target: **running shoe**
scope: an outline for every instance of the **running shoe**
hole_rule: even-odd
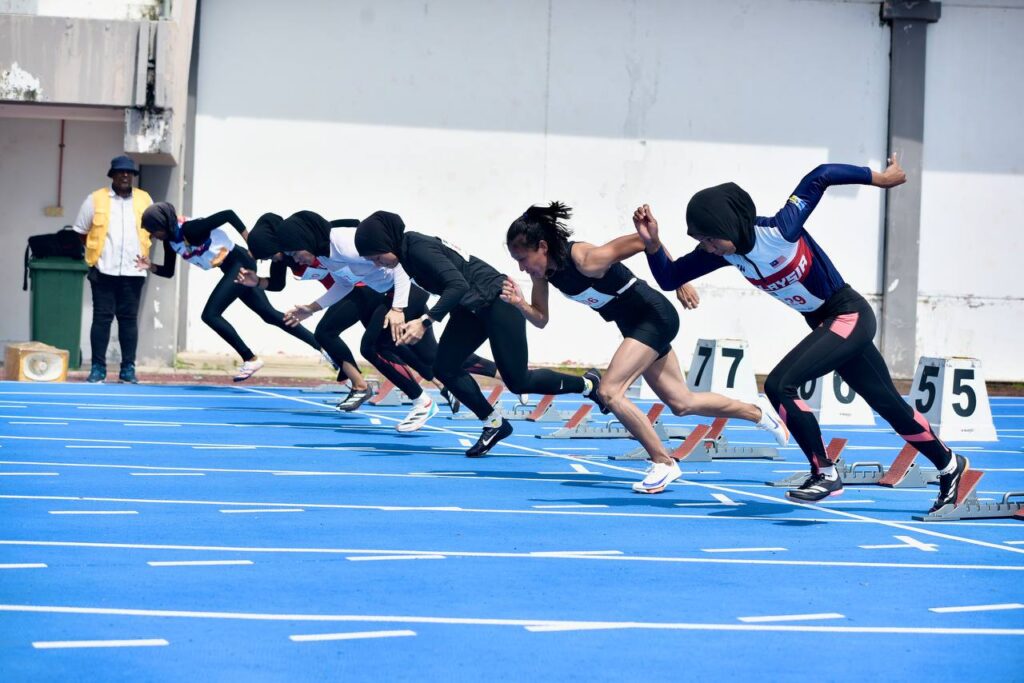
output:
[[[254,374],[264,366],[264,361],[257,359],[243,362],[233,379],[234,382],[240,382],[246,380]]]
[[[336,405],[337,409],[344,412],[349,412],[357,410],[361,405],[371,398],[374,394],[373,390],[368,386],[364,389],[351,389],[347,397]]]
[[[497,427],[484,426],[481,435],[476,443],[465,452],[466,457],[480,457],[484,455],[495,445],[503,439],[512,434],[513,428],[510,422],[502,417],[501,424]]]
[[[969,469],[969,460],[965,457],[960,455],[954,454],[956,461],[956,468],[951,474],[940,474],[939,479],[939,484],[940,492],[936,500],[928,512],[933,513],[950,504],[955,505],[958,494],[958,488],[963,474]]]
[[[397,432],[413,432],[419,430],[432,417],[437,414],[439,408],[436,402],[427,397],[427,403],[420,405],[413,404],[413,407],[403,420],[396,427]]]
[[[643,480],[632,485],[632,490],[639,493],[654,494],[663,492],[667,485],[679,478],[682,473],[677,463],[673,462],[669,464],[657,462],[652,462],[646,472]]]
[[[597,369],[591,368],[584,372],[583,377],[591,382],[592,386],[591,390],[587,393],[583,395],[594,402],[597,406],[602,414],[607,414],[610,412],[598,394],[601,380],[601,374]]]
[[[776,412],[766,397],[758,397],[756,404],[760,409],[762,413],[761,419],[756,426],[772,434],[779,446],[784,446],[788,443],[789,437],[789,431]]]
[[[457,414],[461,407],[461,402],[445,387],[440,388],[440,396],[447,402],[452,414]]]
[[[106,366],[94,363],[91,367],[90,373],[87,379],[87,382],[92,383],[104,383],[107,372]]]
[[[786,492],[787,497],[804,502],[815,502],[831,496],[841,495],[844,487],[842,481],[838,476],[830,481],[824,474],[819,472],[811,475],[799,488],[790,490]]]
[[[128,363],[126,364],[122,364],[119,374],[119,382],[124,383],[138,384],[138,379],[136,375],[134,363]]]

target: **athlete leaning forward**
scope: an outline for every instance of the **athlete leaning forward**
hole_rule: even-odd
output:
[[[542,329],[550,320],[549,284],[569,298],[595,310],[606,321],[614,323],[624,337],[601,380],[598,399],[647,450],[651,463],[644,479],[632,486],[639,493],[660,493],[682,473],[644,414],[626,396],[626,390],[641,376],[675,415],[694,415],[735,418],[749,421],[771,432],[781,446],[788,441],[788,431],[764,398],[754,405],[709,392],[690,392],[671,344],[679,329],[678,313],[668,299],[637,277],[620,261],[644,251],[644,241],[636,234],[621,236],[601,246],[570,239],[572,232],[565,224],[571,213],[569,208],[555,201],[546,207],[532,206],[510,225],[505,239],[510,255],[531,278],[532,286],[529,303],[515,280],[504,281],[502,299],[517,307],[531,323]],[[681,299],[696,301],[695,291],[682,292]]]

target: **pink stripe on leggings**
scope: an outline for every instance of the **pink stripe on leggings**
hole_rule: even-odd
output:
[[[856,325],[859,318],[859,312],[837,316],[829,327],[830,331],[845,339],[849,337]]]
[[[907,442],[923,442],[932,441],[936,439],[927,420],[919,412],[915,410],[914,415],[915,422],[925,430],[921,433],[908,435],[900,434]]]

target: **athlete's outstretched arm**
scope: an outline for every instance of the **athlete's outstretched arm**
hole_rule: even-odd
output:
[[[887,188],[896,186],[906,181],[906,176],[894,155],[889,161],[887,168],[881,172],[873,171],[869,168],[842,164],[824,164],[817,167],[802,179],[785,204],[772,218],[757,217],[757,225],[777,228],[786,239],[793,242],[798,240],[805,223],[828,188],[835,185],[863,184]]]
[[[649,206],[645,204],[636,210],[633,217],[634,225],[638,235],[642,239],[652,273],[660,288],[665,291],[675,290],[689,282],[728,264],[723,257],[706,252],[698,246],[693,252],[673,261],[661,242],[658,223]]]
[[[604,275],[611,266],[639,253],[645,250],[645,245],[641,237],[635,233],[618,237],[603,245],[599,246],[583,242],[576,243],[573,247],[571,255],[580,272],[589,277],[599,278]]]

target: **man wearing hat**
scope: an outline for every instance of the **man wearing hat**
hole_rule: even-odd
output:
[[[85,261],[90,268],[88,278],[91,284],[93,315],[90,334],[92,363],[88,382],[103,382],[106,377],[106,355],[112,321],[116,315],[121,353],[120,382],[136,383],[135,362],[138,334],[137,316],[146,272],[135,266],[138,255],[149,255],[151,241],[149,235],[141,226],[141,218],[145,209],[153,203],[150,194],[133,186],[133,178],[140,173],[135,162],[125,155],[113,158],[107,176],[113,180],[110,187],[101,188],[90,194],[83,203],[73,228],[85,238]]]

